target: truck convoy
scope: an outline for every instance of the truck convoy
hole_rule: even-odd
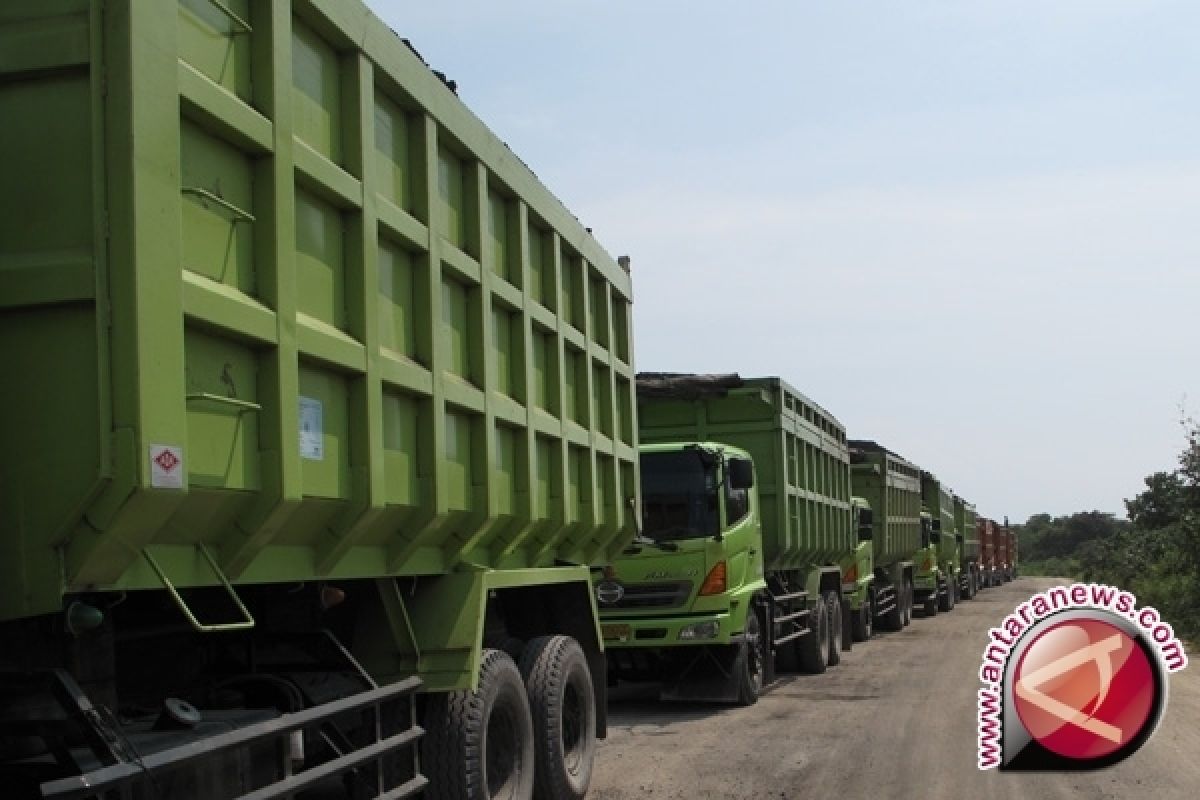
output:
[[[0,399],[0,773],[6,798],[122,796],[192,798],[289,796],[341,775],[354,797],[582,797],[587,791],[596,737],[604,735],[607,679],[588,566],[615,559],[634,536],[638,465],[631,345],[631,277],[398,36],[355,0],[10,1],[0,15],[0,371],[8,381]],[[842,510],[849,487],[826,454],[828,502]],[[844,449],[839,428],[804,426],[823,454]],[[725,561],[730,584],[764,556],[745,551]],[[698,548],[704,552],[741,539],[729,528],[711,527]],[[715,450],[706,481],[745,456]],[[828,512],[830,552],[850,534]],[[745,502],[744,467],[721,490]],[[789,567],[804,560],[796,549],[774,556]]]
[[[778,377],[744,379],[737,375],[641,373],[636,382],[643,507],[642,526],[633,544],[604,570],[595,587],[608,655],[610,680],[658,681],[666,697],[715,700],[751,704],[779,672],[821,672],[839,662],[842,649],[870,638],[876,626],[898,631],[910,622],[921,569],[930,577],[922,602],[954,605],[961,573],[977,575],[977,546],[961,561],[953,496],[929,473],[873,441],[847,439],[837,419]],[[959,516],[974,525],[974,508],[962,501]]]
[[[639,374],[637,388],[644,525],[632,547],[616,558],[596,588],[612,679],[661,680],[667,696],[712,699],[751,704],[778,671],[821,672],[840,661],[845,608],[840,560],[855,547],[857,534],[852,525],[849,455],[844,429],[833,416],[778,378],[659,374]]]
[[[904,627],[918,591],[951,603],[971,548],[958,549],[951,495],[918,467],[870,442],[851,448],[837,419],[777,378],[634,375],[629,261],[614,261],[518,159],[454,96],[453,86],[356,0],[11,1],[0,20],[0,370],[12,383],[0,396],[0,771],[6,798],[291,796],[338,781],[352,798],[582,798],[587,792],[610,680],[649,675],[667,679],[669,693],[752,702],[778,670],[822,671],[877,625]]]

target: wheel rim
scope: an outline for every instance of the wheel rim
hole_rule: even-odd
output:
[[[567,771],[573,775],[579,775],[583,760],[584,731],[586,722],[586,710],[584,701],[575,685],[569,682],[565,688],[563,699],[561,736],[564,761]]]
[[[762,680],[762,656],[761,639],[757,617],[752,610],[747,621],[745,635],[747,650],[746,667],[751,686],[757,691],[761,688]]]
[[[486,779],[489,797],[506,797],[510,795],[518,782],[521,765],[520,744],[520,730],[512,710],[504,707],[496,706],[493,710],[488,721],[486,731]]]

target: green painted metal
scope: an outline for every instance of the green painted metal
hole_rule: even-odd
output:
[[[763,514],[773,511],[762,502],[761,496],[749,491],[745,515],[732,523],[725,491],[716,493],[722,537],[704,536],[672,540],[672,550],[636,544],[611,562],[611,578],[622,583],[630,596],[665,583],[687,588],[670,604],[599,609],[607,647],[644,648],[728,644],[743,633],[748,613],[752,610],[752,597],[766,589],[762,535]],[[704,579],[717,564],[724,563],[726,572],[725,590],[701,596]],[[751,458],[747,451],[717,442],[697,443],[727,464],[729,458]],[[701,641],[681,638],[681,629],[706,621],[716,622],[717,632]],[[679,443],[642,444],[640,451],[646,455],[678,453]],[[717,481],[723,483],[729,476],[718,466]]]
[[[0,372],[19,382],[0,398],[0,620],[56,611],[69,591],[162,588],[158,569],[176,587],[315,579],[446,574],[462,569],[512,570],[534,582],[547,564],[604,562],[633,535],[628,503],[638,492],[629,275],[386,25],[357,0],[14,0],[0,10]],[[197,546],[213,554],[215,572]]]
[[[922,471],[921,476],[922,498],[923,507],[930,515],[932,521],[940,521],[940,534],[933,549],[940,569],[950,575],[957,575],[961,568],[960,561],[960,549],[956,537],[957,533],[953,492],[931,473]]]
[[[853,610],[858,610],[868,600],[871,583],[876,580],[876,590],[899,584],[919,554],[921,545],[921,496],[920,469],[898,455],[871,440],[850,440],[849,445],[852,468],[851,477],[853,490],[863,505],[872,509],[873,517],[872,541],[860,543],[853,557],[843,558],[843,569],[847,576],[855,578],[852,585],[848,579],[844,588]]]
[[[777,377],[745,379],[742,387],[695,397],[639,397],[638,421],[641,440],[646,443],[717,442],[744,449],[755,463],[756,487],[762,507],[761,516],[765,568],[769,570],[804,569],[817,565],[835,564],[858,543],[850,512],[850,468],[846,437],[843,426],[830,414]]]
[[[978,561],[980,556],[980,545],[977,527],[977,515],[975,506],[955,494],[954,499],[956,529],[963,537],[962,558],[966,561]]]
[[[865,440],[852,440],[849,444],[851,453],[852,469],[851,477],[854,493],[862,497],[872,508],[874,525],[872,547],[874,565],[888,566],[899,561],[911,560],[921,545],[920,517],[921,505],[921,471],[918,467],[874,442]]]

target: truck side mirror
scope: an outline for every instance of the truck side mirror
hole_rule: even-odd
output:
[[[731,458],[728,462],[729,481],[731,487],[735,490],[748,489],[754,486],[754,480],[753,463],[750,459],[736,458]]]

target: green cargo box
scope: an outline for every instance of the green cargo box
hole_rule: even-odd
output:
[[[931,473],[922,471],[921,475],[922,491],[922,502],[925,510],[930,514],[933,521],[940,522],[941,535],[937,542],[938,558],[943,561],[952,560],[957,563],[958,557],[958,548],[955,538],[956,534],[953,492]]]
[[[867,500],[873,510],[873,562],[876,567],[886,567],[898,562],[911,560],[921,546],[921,472],[919,468],[873,441],[851,440],[849,444],[852,463],[852,482],[854,494]]]
[[[754,460],[757,489],[762,507],[764,566],[767,570],[803,569],[836,562],[857,544],[857,533],[852,524],[849,457],[844,429],[829,413],[777,377],[737,380],[738,386],[720,392],[704,391],[690,395],[677,376],[658,381],[653,373],[638,377],[639,426],[642,443],[715,441],[743,448]],[[654,384],[673,387],[667,395],[656,390]]]
[[[638,490],[629,275],[401,39],[359,3],[342,0],[127,0],[9,0],[0,10],[0,373],[6,376],[0,405],[0,620],[57,610],[65,591],[213,585],[222,573],[236,583],[445,573],[458,566],[513,569],[606,560],[632,535],[629,507]]]
[[[963,536],[963,547],[962,558],[972,561],[978,561],[980,557],[980,543],[977,528],[977,514],[975,506],[955,494],[954,498],[955,510],[955,519],[957,531]]]

